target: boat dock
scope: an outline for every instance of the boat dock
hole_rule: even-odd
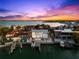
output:
[[[54,44],[54,42],[53,41],[48,41],[47,39],[46,41],[39,41],[40,42],[40,44]],[[0,48],[2,48],[2,47],[10,46],[13,42],[8,42],[8,43],[5,43],[5,45],[0,45]],[[26,44],[31,44],[31,41],[27,41],[27,43]],[[21,44],[22,45],[22,44]],[[22,47],[22,46],[21,47]]]
[[[11,42],[7,42],[9,43],[5,43],[5,45],[0,45],[0,48],[9,46],[13,43]]]
[[[43,40],[45,41],[39,40],[35,40],[35,42],[40,42],[40,44],[54,44],[54,41],[50,40]],[[27,40],[27,44],[31,44],[31,41],[29,40]]]

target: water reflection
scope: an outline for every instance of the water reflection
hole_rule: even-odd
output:
[[[19,48],[17,48],[14,54],[10,55],[8,54],[9,48],[1,48],[0,51],[0,59],[18,59],[16,58],[23,59],[27,59],[25,58],[30,59],[79,59],[79,48],[70,48],[72,49],[63,48],[51,45],[42,45],[41,47],[41,51],[39,54],[38,50],[33,51],[31,47],[23,47],[21,55],[19,52]],[[4,56],[5,56],[5,57],[4,58]]]

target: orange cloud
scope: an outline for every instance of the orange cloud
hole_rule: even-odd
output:
[[[79,15],[75,16],[71,15],[60,15],[56,16],[48,16],[39,18],[37,17],[32,18],[26,17],[21,17],[19,18],[20,17],[16,18],[8,18],[10,19],[7,18],[7,20],[79,20]],[[5,20],[6,20],[6,19],[2,19]]]
[[[35,16],[38,15],[37,17],[30,17],[26,15],[26,16],[24,16],[22,15],[22,17],[8,18],[7,19],[6,18],[4,19],[3,20],[79,20],[79,6],[68,6],[61,9],[56,9],[56,10],[49,10],[49,11],[46,11],[46,15],[44,10],[44,14],[43,13],[35,13]],[[41,14],[42,16],[39,16],[39,14]],[[33,15],[34,13],[32,14]],[[27,17],[26,16],[27,16]],[[39,17],[38,16],[39,16]],[[2,20],[2,19],[1,20]]]
[[[16,20],[79,20],[79,17],[75,16],[67,15],[61,15],[57,16],[52,16],[48,17],[36,18],[16,18]]]

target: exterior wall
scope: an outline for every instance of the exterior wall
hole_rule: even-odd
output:
[[[32,38],[34,38],[36,40],[47,39],[48,37],[48,30],[32,30]]]
[[[61,33],[61,39],[64,40],[73,40],[72,35],[72,33]]]

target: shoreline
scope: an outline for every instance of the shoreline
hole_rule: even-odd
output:
[[[79,48],[79,45],[74,45],[73,47],[69,47],[65,46],[63,47],[56,43],[50,42],[46,43],[48,42],[41,42],[41,45],[48,45],[52,46],[50,45],[59,47],[64,48]],[[0,45],[0,48],[6,47],[11,45],[13,42],[7,42],[9,43],[5,43],[5,45]],[[31,46],[31,44],[32,43],[28,42],[25,44],[21,44],[24,46]]]

